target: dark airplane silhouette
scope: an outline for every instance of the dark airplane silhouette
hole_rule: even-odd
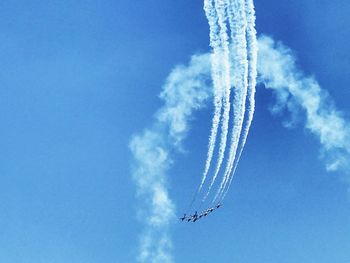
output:
[[[203,217],[205,217],[209,214],[211,213],[216,209],[220,208],[223,205],[221,204],[217,204],[216,206],[209,208],[203,211],[202,211],[199,215],[197,211],[192,215],[186,216],[186,214],[184,214],[184,216],[179,219],[183,221],[186,220],[188,221],[186,222],[195,222]]]
[[[187,214],[184,214],[184,216],[179,219],[183,221],[187,218],[186,215]]]
[[[194,215],[192,215],[191,219],[194,223],[195,222],[198,220],[198,214],[196,210]]]

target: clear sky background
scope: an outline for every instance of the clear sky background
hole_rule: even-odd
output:
[[[77,1],[31,1],[2,0],[0,6],[0,262],[13,263],[78,263],[114,263],[135,262],[138,244],[138,236],[143,227],[136,218],[135,186],[130,176],[131,156],[128,146],[131,136],[151,124],[153,113],[162,105],[158,95],[168,74],[176,64],[187,63],[192,53],[209,51],[208,25],[202,8],[202,0]],[[341,174],[327,173],[319,156],[319,142],[303,128],[303,120],[293,129],[286,129],[280,124],[286,117],[272,116],[269,111],[275,100],[272,93],[259,85],[257,93],[257,107],[253,126],[233,185],[222,209],[199,224],[173,224],[171,228],[176,262],[303,263],[348,263],[350,259],[350,205],[346,185],[340,181]],[[350,2],[346,0],[325,1],[315,0],[266,0],[256,2],[258,33],[264,33],[282,41],[294,50],[301,68],[307,73],[315,76],[323,88],[327,89],[346,118],[350,121],[348,68],[350,64],[349,42],[350,38]],[[188,152],[175,156],[175,162],[170,174],[170,194],[181,214],[199,181],[205,158],[210,125],[211,107],[195,115],[191,132],[184,144]]]

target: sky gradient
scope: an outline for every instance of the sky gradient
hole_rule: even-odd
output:
[[[208,27],[201,1],[169,0],[127,1],[5,1],[0,4],[0,59],[2,65],[0,75],[0,261],[8,263],[71,262],[98,263],[135,262],[138,254],[139,236],[144,226],[137,217],[139,205],[131,172],[133,159],[128,146],[132,137],[153,124],[153,115],[162,105],[159,94],[168,75],[177,64],[188,63],[192,54],[209,52]],[[288,114],[272,115],[270,109],[275,105],[276,99],[272,92],[259,85],[257,89],[255,119],[233,185],[221,210],[197,224],[180,224],[176,221],[170,226],[175,262],[287,262],[348,263],[350,259],[350,207],[346,184],[342,182],[342,173],[328,173],[320,156],[320,145],[317,138],[304,128],[304,114],[299,115],[294,128],[283,128],[283,122],[291,118]],[[350,3],[345,0],[332,2],[311,0],[283,1],[256,1],[257,31],[282,41],[295,52],[298,66],[308,75],[312,75],[330,95],[346,120],[350,120],[349,89],[350,79],[346,73],[350,59],[348,44],[350,39]],[[169,172],[169,194],[175,205],[177,214],[182,214],[199,182],[205,159],[212,109],[210,102],[204,109],[195,113],[182,153],[174,152],[172,166]]]

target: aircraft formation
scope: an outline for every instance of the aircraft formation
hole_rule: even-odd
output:
[[[204,217],[205,217],[211,213],[215,210],[221,207],[222,205],[223,204],[219,204],[215,206],[207,209],[203,211],[202,211],[199,215],[197,211],[192,215],[187,216],[185,213],[184,216],[179,219],[182,221],[191,222],[195,222],[200,219]]]
[[[225,198],[231,185],[248,136],[253,119],[255,108],[255,98],[257,75],[257,39],[255,25],[255,12],[253,0],[204,0],[204,9],[208,22],[210,31],[211,61],[211,73],[213,92],[213,103],[214,109],[208,144],[208,148],[201,181],[187,210],[193,211],[209,203],[217,205],[202,212],[183,216],[179,220],[190,222],[195,222],[218,208]],[[207,200],[213,196],[212,202]]]

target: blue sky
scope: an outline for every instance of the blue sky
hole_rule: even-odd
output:
[[[128,1],[5,1],[0,4],[0,121],[0,262],[12,263],[51,262],[136,262],[139,234],[144,225],[137,218],[138,201],[135,197],[136,189],[130,173],[132,157],[128,147],[132,135],[151,125],[153,113],[163,104],[158,96],[166,78],[176,64],[187,63],[192,53],[209,51],[208,28],[201,1],[169,0]],[[350,259],[350,205],[345,184],[340,181],[342,174],[327,172],[321,159],[318,140],[304,128],[302,118],[295,129],[285,129],[281,124],[288,116],[277,117],[270,114],[269,109],[275,102],[273,94],[259,85],[257,93],[257,107],[251,132],[233,185],[222,209],[199,224],[173,224],[171,228],[176,262],[319,262],[347,263]],[[303,71],[314,76],[329,93],[348,121],[350,117],[348,101],[350,80],[346,71],[349,66],[350,56],[348,49],[350,34],[349,2],[344,0],[332,2],[311,0],[281,1],[256,1],[258,33],[264,33],[282,41],[294,50]],[[173,166],[169,173],[170,195],[180,213],[187,204],[197,184],[204,164],[212,110],[210,106],[196,114],[184,146],[187,151],[183,154],[175,154]]]

